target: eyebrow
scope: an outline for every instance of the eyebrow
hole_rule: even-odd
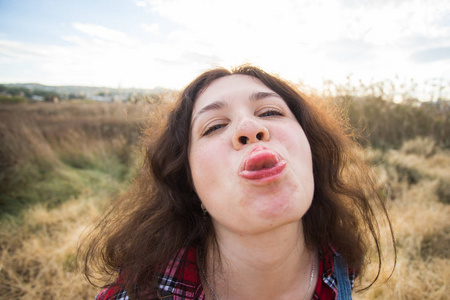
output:
[[[278,94],[277,94],[273,92],[255,92],[250,96],[250,100],[254,100],[255,101],[270,97],[274,97],[282,99],[281,98]]]
[[[228,104],[228,103],[219,100],[212,103],[204,107],[198,112],[196,114],[191,123],[193,125],[200,115],[208,111],[215,110],[219,110],[224,108],[229,105]],[[273,92],[255,92],[250,95],[249,99],[252,101],[256,101],[264,99],[270,97],[276,97],[282,99],[279,95]]]

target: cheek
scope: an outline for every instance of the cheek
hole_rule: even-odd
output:
[[[285,136],[286,146],[294,167],[294,171],[305,188],[308,188],[314,185],[313,172],[312,156],[310,146],[308,140],[303,131],[300,127],[292,127],[289,131]]]
[[[219,147],[215,147],[215,145],[211,143],[201,143],[192,147],[190,153],[189,157],[189,161],[191,168],[191,173],[195,188],[198,193],[201,193],[213,186],[217,182],[221,175],[220,173],[223,169],[223,162],[224,156],[221,152]]]
[[[205,160],[207,160],[207,158],[204,160],[201,159],[202,155],[201,151],[195,150],[191,151],[189,158],[189,162],[191,171],[192,178],[194,182],[195,188],[198,189],[197,185],[199,181],[202,182],[198,179],[203,176],[202,174],[208,166],[209,165],[205,164]]]
[[[306,163],[311,161],[311,151],[310,147],[309,142],[303,130],[297,123],[289,125],[289,129],[281,131],[280,134],[281,138],[287,149],[289,153],[300,156],[301,160]]]

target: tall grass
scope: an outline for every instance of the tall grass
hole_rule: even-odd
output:
[[[110,200],[127,187],[139,166],[142,146],[139,142],[140,128],[144,126],[156,126],[168,105],[163,100],[160,104],[59,103],[0,105],[0,298],[25,299],[93,299],[98,290],[90,286],[78,272],[75,259],[78,238],[101,213]],[[388,283],[376,285],[367,292],[354,294],[355,299],[446,299],[450,293],[450,217],[450,153],[447,143],[430,131],[410,136],[405,134],[384,135],[372,127],[379,115],[358,112],[358,108],[367,109],[362,103],[355,103],[352,109],[364,120],[365,132],[379,136],[380,142],[373,148],[367,148],[364,154],[378,169],[380,183],[384,188],[398,246],[397,268]],[[369,281],[376,268],[372,264],[362,283]],[[389,130],[404,130],[401,124],[393,124]],[[400,120],[406,124],[413,120]]]
[[[135,152],[133,148],[138,141],[139,129],[145,121],[143,107],[138,105],[96,104],[61,104],[55,105],[44,103],[29,105],[2,106],[0,110],[0,144],[0,162],[1,166],[0,177],[0,206],[2,214],[13,214],[32,203],[44,203],[51,206],[80,195],[87,184],[95,188],[95,182],[99,177],[106,175],[117,181],[123,181],[131,176],[131,167]]]
[[[450,292],[450,208],[447,194],[450,188],[450,151],[439,148],[430,138],[418,138],[404,142],[399,150],[378,151],[369,150],[369,156],[377,165],[381,179],[383,180],[388,199],[387,205],[392,221],[398,249],[398,258],[396,268],[392,278],[385,284],[376,286],[366,293],[356,294],[356,299],[447,299]],[[369,272],[367,279],[374,274]]]
[[[77,241],[80,234],[99,214],[105,204],[127,186],[134,173],[138,170],[138,143],[141,127],[150,121],[152,106],[99,103],[92,104],[74,104],[62,103],[56,104],[40,103],[26,105],[0,106],[0,209],[0,298],[24,299],[93,298],[97,292],[77,273],[75,258]]]

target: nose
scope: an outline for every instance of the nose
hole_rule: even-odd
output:
[[[268,141],[270,137],[268,129],[259,122],[255,120],[248,118],[249,119],[242,120],[239,124],[234,134],[232,139],[233,147],[237,150],[241,149],[247,144],[255,143],[261,141]]]

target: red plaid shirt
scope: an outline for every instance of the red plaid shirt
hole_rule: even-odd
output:
[[[164,273],[158,277],[158,296],[151,296],[147,299],[166,299],[181,300],[185,299],[200,300],[205,300],[205,293],[204,293],[196,261],[196,252],[195,248],[189,248],[188,251],[182,249],[170,262]],[[315,288],[313,300],[336,300],[336,280],[333,274],[333,259],[338,253],[331,249],[322,249],[319,253],[320,262],[319,269],[319,279]],[[127,300],[129,299],[125,291],[118,286],[114,285],[103,290],[97,295],[96,300]],[[354,283],[355,273],[349,270],[349,278],[352,288]]]

